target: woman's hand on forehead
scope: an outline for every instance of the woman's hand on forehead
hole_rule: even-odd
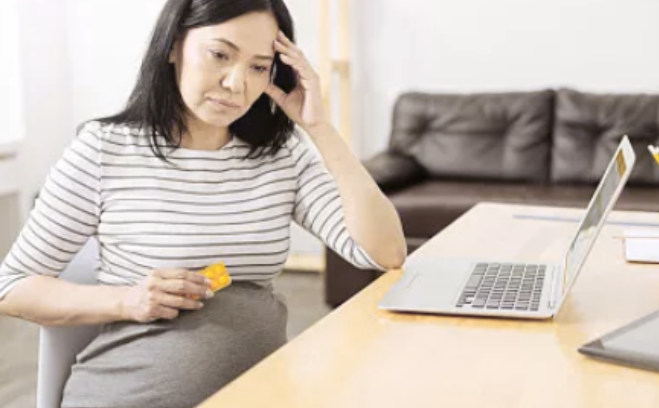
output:
[[[280,31],[274,43],[274,48],[283,63],[293,68],[298,78],[298,86],[288,94],[272,83],[268,85],[265,91],[286,114],[292,120],[303,129],[308,130],[328,122],[323,103],[319,76],[308,61],[301,49],[290,40]]]

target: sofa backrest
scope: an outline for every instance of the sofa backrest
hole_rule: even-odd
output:
[[[659,144],[659,95],[637,94],[600,94],[584,93],[568,89],[559,89],[556,95],[556,108],[553,136],[551,178],[552,182],[575,183],[593,183],[599,180],[619,143],[622,135],[628,135],[637,156],[637,162],[629,180],[629,184],[659,184],[659,169],[647,149],[647,144]]]
[[[525,181],[576,184],[594,184],[599,180],[623,135],[628,134],[638,160],[627,184],[659,185],[659,168],[647,150],[647,144],[659,145],[659,95],[643,94],[600,94],[584,93],[569,89],[526,92],[462,94],[441,94],[405,93],[398,98],[394,110],[390,150],[411,157],[424,168],[430,177],[510,181]]]
[[[412,157],[424,167],[431,177],[450,177],[505,180],[546,181],[549,176],[550,144],[553,119],[553,91],[480,94],[436,94],[408,93],[400,96],[394,109],[393,126],[390,149]]]

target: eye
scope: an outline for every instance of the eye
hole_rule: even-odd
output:
[[[258,66],[253,66],[253,68],[257,73],[262,74],[263,74],[269,71],[269,67],[264,66],[260,66],[256,65]]]
[[[213,56],[215,58],[221,61],[226,61],[229,59],[229,55],[223,52],[211,51],[210,52]]]

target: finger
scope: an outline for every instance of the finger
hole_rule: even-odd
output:
[[[316,76],[316,72],[311,64],[301,51],[298,49],[297,51],[287,47],[283,44],[279,42],[275,42],[276,44],[275,48],[279,53],[281,59],[288,65],[295,66],[298,71],[302,72],[305,77],[312,78]]]
[[[295,54],[299,55],[303,57],[304,53],[301,48],[300,48],[292,41],[282,32],[280,31],[277,38],[277,41],[281,42],[281,43]]]
[[[280,59],[286,64],[294,68],[298,71],[301,69],[301,65],[300,65],[299,61],[287,54],[280,54]]]
[[[275,50],[280,53],[280,58],[288,65],[294,66],[297,70],[301,72],[305,78],[312,79],[316,76],[316,72],[301,50],[293,45],[292,46],[288,46],[281,41],[277,40],[275,43]]]
[[[282,89],[277,86],[273,84],[268,84],[264,92],[272,98],[280,107],[284,105],[287,95]]]
[[[302,88],[306,91],[312,90],[317,88],[318,81],[317,77],[313,71],[307,70],[290,60],[285,58],[282,54],[282,61],[293,68],[297,76],[298,82]]]
[[[170,308],[190,310],[195,310],[199,309],[203,307],[203,303],[199,302],[200,301],[164,293],[157,296],[155,300],[162,306],[165,306]]]
[[[214,295],[205,284],[202,285],[182,279],[165,279],[160,282],[160,289],[164,292],[176,295],[195,295],[207,298],[213,297]]]
[[[207,286],[211,283],[209,279],[202,275],[191,271],[186,269],[160,269],[154,271],[154,276],[164,279],[176,279],[187,280],[194,283]]]
[[[179,314],[179,310],[177,309],[164,306],[157,306],[153,309],[152,313],[154,320],[161,319],[171,320],[176,318]]]
[[[296,44],[292,41],[280,30],[278,33],[277,39],[289,47],[293,48],[297,48]]]
[[[286,64],[294,68],[300,77],[301,80],[311,81],[315,80],[315,73],[310,66],[304,63],[297,59],[289,57],[289,56],[284,54],[280,54],[281,60]]]
[[[283,55],[289,55],[289,56],[293,55],[293,54],[292,50],[291,50],[282,43],[278,41],[275,41],[273,47],[275,52],[279,54],[280,56]]]
[[[275,47],[274,47],[276,51],[286,55],[288,55],[292,57],[302,57],[302,55],[300,51],[295,49],[288,46],[284,43],[280,41],[276,40],[275,43]]]
[[[309,76],[316,74],[312,66],[309,62],[304,55],[297,52],[292,51],[277,41],[275,48],[280,54],[280,58],[283,60],[288,61],[287,65],[295,65],[299,70],[304,72]]]
[[[164,279],[182,279],[191,271],[184,269],[156,269],[152,271],[152,275],[159,278]]]

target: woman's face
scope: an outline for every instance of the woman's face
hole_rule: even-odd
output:
[[[275,54],[274,44],[279,28],[273,16],[268,13],[250,13],[217,25],[191,29],[175,46],[170,56],[170,62],[175,64],[178,86],[187,109],[192,120],[199,120],[208,125],[216,127],[227,127],[245,114],[264,91],[269,82]]]

